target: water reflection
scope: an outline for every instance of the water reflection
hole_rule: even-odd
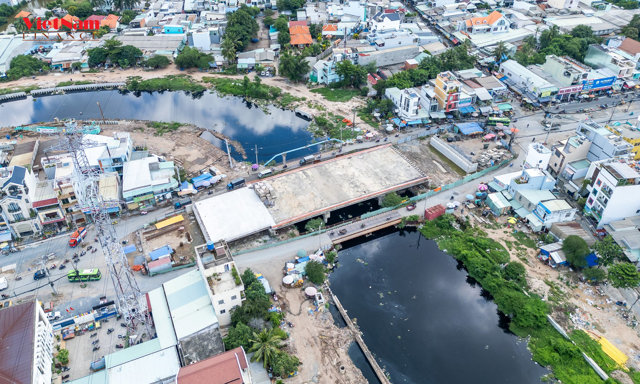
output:
[[[416,232],[405,231],[392,233],[361,243],[353,243],[340,253],[339,267],[331,276],[332,288],[352,317],[356,317],[366,342],[381,364],[386,367],[393,383],[539,383],[546,370],[532,362],[526,344],[508,331],[508,319],[499,315],[495,304],[483,295],[482,289],[472,280],[468,280],[466,271],[458,269],[456,260],[438,249],[436,244],[423,238]]]
[[[277,153],[305,145],[311,141],[312,137],[306,129],[309,123],[298,117],[292,112],[271,106],[262,108],[236,97],[221,97],[213,93],[206,92],[194,96],[183,92],[134,93],[125,91],[98,91],[94,92],[72,93],[42,97],[35,99],[31,98],[0,104],[0,126],[14,126],[39,122],[51,121],[55,118],[101,119],[100,107],[106,119],[133,119],[188,123],[219,132],[239,142],[245,149],[250,160],[255,158],[255,145],[259,145],[258,152],[260,161],[264,161]],[[294,153],[293,158],[315,152],[316,148]]]

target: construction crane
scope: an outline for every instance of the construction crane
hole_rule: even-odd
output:
[[[82,127],[78,127],[74,121],[65,123],[65,127],[60,133],[60,142],[58,146],[51,148],[51,150],[68,152],[74,165],[74,175],[73,180],[76,197],[83,211],[91,215],[95,224],[97,237],[102,248],[116,296],[116,304],[119,312],[124,318],[130,335],[135,335],[139,325],[146,329],[147,335],[151,334],[145,308],[141,299],[141,292],[131,270],[118,238],[114,227],[108,212],[108,207],[113,205],[113,201],[105,201],[99,194],[99,181],[101,170],[90,165],[85,150],[94,147],[101,146],[105,144],[83,140],[84,131]]]

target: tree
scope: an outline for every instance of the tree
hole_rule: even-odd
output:
[[[105,64],[108,58],[109,53],[107,49],[101,47],[97,47],[88,50],[88,63],[89,67],[94,67]]]
[[[275,355],[270,366],[272,371],[273,371],[274,375],[285,378],[291,373],[296,371],[300,363],[299,359],[295,356],[289,354],[283,351],[278,351]]]
[[[82,65],[82,63],[80,62],[73,62],[71,66],[73,71],[76,71],[81,69]]]
[[[305,226],[305,230],[308,232],[312,232],[318,230],[324,223],[324,222],[321,218],[317,218],[308,221]]]
[[[289,31],[284,30],[286,31],[282,31],[278,32],[278,43],[283,47],[289,44],[291,40]]]
[[[223,339],[226,350],[230,350],[242,346],[245,350],[249,350],[251,346],[251,340],[253,333],[252,329],[248,326],[241,322],[238,322],[235,326],[230,328],[227,336]]]
[[[281,75],[286,77],[292,81],[297,82],[301,81],[304,77],[309,71],[309,65],[307,61],[303,56],[297,55],[299,56],[292,55],[286,51],[280,58],[279,68],[278,68]]]
[[[110,53],[109,57],[112,62],[117,62],[121,68],[126,68],[137,65],[138,62],[142,56],[142,51],[136,47],[129,45],[127,45],[117,49],[112,53]]]
[[[353,87],[358,88],[366,82],[367,75],[367,71],[364,67],[357,65],[353,64],[350,60],[344,60],[339,62],[336,66],[336,73],[340,76],[341,80],[344,85]]]
[[[288,32],[288,22],[287,18],[283,15],[280,15],[275,21],[273,25],[275,29],[279,32],[284,32],[284,31]]]
[[[271,365],[278,352],[281,347],[280,340],[281,342],[281,336],[271,330],[262,330],[259,334],[254,331],[253,336],[250,340],[251,344],[249,351],[254,353],[251,359],[253,361],[262,361],[264,369]]]
[[[6,74],[9,80],[15,80],[27,76],[32,76],[42,72],[48,71],[50,65],[34,57],[26,55],[18,55],[11,60],[10,64],[9,69]]]
[[[319,285],[323,283],[325,279],[325,268],[323,264],[319,262],[315,261],[308,261],[305,267],[305,271],[306,275],[311,282],[317,285]]]
[[[523,307],[518,309],[513,319],[514,326],[524,329],[537,329],[547,324],[547,319],[548,307],[546,303],[537,298],[529,298]]]
[[[500,41],[496,46],[494,50],[493,51],[493,55],[496,63],[499,63],[503,61],[503,57],[507,57],[508,51],[504,42]]]
[[[223,57],[230,63],[235,62],[236,56],[237,48],[240,42],[233,34],[226,33],[221,45],[222,53]]]
[[[278,0],[276,4],[279,11],[290,10],[288,11],[294,12],[305,4],[306,0]]]
[[[594,37],[594,34],[592,28],[588,26],[584,25],[579,25],[575,27],[574,27],[571,32],[570,34],[574,37],[580,38],[584,38],[586,39]]]
[[[105,25],[105,26],[100,27],[97,31],[94,32],[95,37],[100,38],[106,34],[110,32],[110,27],[109,27]]]
[[[203,69],[208,68],[208,63],[214,59],[209,55],[207,55],[201,52],[197,49],[192,47],[185,47],[176,58],[175,61],[176,66],[182,69],[187,68],[195,68],[195,67]]]
[[[629,26],[622,28],[622,34],[627,37],[634,39],[638,39],[640,34],[639,29],[635,27],[627,27]]]
[[[524,266],[522,263],[515,261],[508,263],[505,267],[503,271],[504,276],[506,279],[514,281],[522,285],[526,283],[525,275],[526,271]]]
[[[127,9],[122,12],[122,16],[120,20],[119,21],[120,24],[127,25],[137,16],[137,12],[132,10]]]
[[[568,262],[573,266],[579,268],[583,268],[587,266],[586,256],[589,254],[589,248],[587,244],[583,239],[578,236],[574,235],[570,235],[563,241],[562,248],[563,252],[564,252]]]
[[[227,14],[227,25],[225,30],[225,34],[230,33],[234,35],[239,42],[236,47],[239,51],[244,50],[249,43],[251,38],[256,36],[259,27],[254,17],[259,11],[256,7],[250,8],[243,4],[239,9],[232,13]]]
[[[396,193],[395,191],[384,196],[383,200],[382,201],[382,206],[386,208],[394,207],[398,205],[402,202],[403,198]]]
[[[630,263],[624,262],[613,265],[609,268],[608,273],[608,278],[612,285],[617,288],[632,288],[638,286],[640,283],[640,273],[637,269],[635,265]]]
[[[28,28],[24,20],[20,19],[18,20],[16,20],[13,24],[16,29],[17,32],[20,33],[24,33],[28,31]]]
[[[65,366],[69,363],[69,351],[66,349],[63,348],[59,350],[57,355],[56,357],[57,359],[60,363],[61,364]]]
[[[597,268],[587,268],[582,271],[584,276],[586,280],[596,283],[603,282],[606,278],[606,273],[603,269]]]
[[[600,264],[606,266],[611,265],[615,261],[622,259],[624,253],[622,249],[614,240],[610,235],[608,235],[594,245],[594,249],[600,258]]]
[[[145,61],[145,65],[152,68],[156,69],[161,68],[165,68],[170,64],[170,60],[165,56],[159,55],[155,55]]]
[[[87,1],[83,1],[77,5],[73,13],[69,12],[71,14],[82,19],[86,18],[92,15],[93,13],[93,6]]]

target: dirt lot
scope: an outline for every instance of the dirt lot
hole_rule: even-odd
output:
[[[442,156],[434,149],[429,145],[428,140],[414,140],[409,142],[398,144],[397,147],[407,159],[417,166],[422,172],[430,177],[430,182],[431,186],[444,185],[458,180],[461,176],[448,160]]]
[[[565,267],[554,269],[537,259],[538,249],[530,248],[519,242],[517,238],[513,236],[513,228],[507,228],[505,215],[504,216],[498,219],[498,224],[482,225],[482,229],[487,232],[489,237],[502,243],[510,252],[512,260],[520,261],[525,265],[527,272],[527,280],[531,290],[559,308],[569,309],[569,316],[562,310],[555,311],[552,315],[566,330],[580,329],[593,332],[606,338],[630,358],[626,366],[640,369],[640,335],[635,324],[635,317],[629,313],[628,319],[622,318],[627,311],[616,305],[616,300],[607,294],[617,290],[611,287],[596,287],[579,281],[578,274]]]
[[[289,347],[302,363],[297,376],[285,381],[291,384],[328,383],[351,384],[361,384],[367,382],[361,372],[353,363],[348,355],[349,346],[354,339],[347,328],[339,328],[334,325],[331,315],[327,310],[310,313],[309,310],[315,307],[311,301],[306,299],[301,289],[297,288],[288,289],[282,286],[281,281],[283,276],[282,269],[286,260],[292,259],[294,255],[284,255],[250,265],[254,272],[263,274],[285,304],[286,310],[286,321],[293,323],[294,327],[285,329],[290,333]],[[235,259],[242,273],[246,268],[241,257]]]

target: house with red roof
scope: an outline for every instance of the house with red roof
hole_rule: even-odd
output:
[[[480,17],[475,17],[460,21],[458,25],[458,30],[468,33],[503,33],[509,31],[509,23],[501,13],[497,11],[492,11],[489,15]]]
[[[291,39],[290,43],[292,46],[303,47],[313,44],[313,39],[309,31],[309,27],[305,25],[303,26],[298,25],[294,25],[289,28],[290,37]]]
[[[101,22],[100,26],[106,26],[110,28],[112,30],[117,29],[119,25],[119,21],[120,17],[116,15],[110,14],[104,18]]]
[[[187,366],[180,368],[177,378],[177,384],[251,384],[252,381],[247,357],[242,346]]]
[[[26,17],[27,18],[31,18],[32,14],[29,12],[23,10],[23,11],[18,12],[14,17],[16,19],[21,19]]]

